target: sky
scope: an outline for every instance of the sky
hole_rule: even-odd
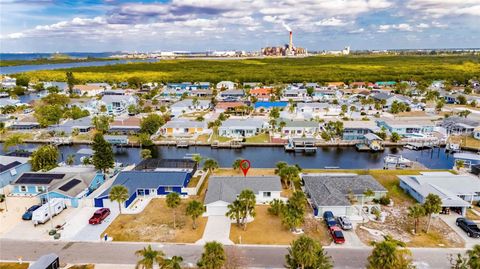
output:
[[[0,52],[80,52],[133,51],[143,52],[166,51],[245,50],[252,51],[267,46],[283,45],[288,42],[288,31],[292,29],[295,46],[304,47],[310,50],[339,50],[348,45],[354,50],[365,49],[466,48],[480,48],[480,0],[176,0],[154,1],[95,0],[62,1],[52,0],[0,0]]]

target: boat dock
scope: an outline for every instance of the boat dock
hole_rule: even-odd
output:
[[[313,138],[290,138],[285,146],[285,151],[289,152],[290,151],[296,152],[311,153],[315,153],[317,149],[316,144],[316,140]]]

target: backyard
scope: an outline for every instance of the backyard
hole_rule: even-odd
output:
[[[202,237],[207,220],[207,218],[201,217],[197,219],[197,229],[192,229],[192,219],[184,214],[187,204],[191,199],[182,199],[181,205],[176,210],[176,229],[173,229],[173,210],[167,207],[165,199],[152,199],[146,208],[140,214],[125,214],[119,215],[109,227],[104,231],[115,241],[141,241],[164,242],[187,243],[194,243]]]

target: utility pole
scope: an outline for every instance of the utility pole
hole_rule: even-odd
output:
[[[49,186],[47,186],[46,188],[47,194],[46,192],[47,200],[47,204],[49,213],[49,217],[51,229],[52,230],[54,229],[53,225],[52,216],[51,206],[49,192]]]

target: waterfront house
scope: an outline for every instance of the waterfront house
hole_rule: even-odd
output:
[[[254,88],[256,89],[251,89],[249,92],[250,95],[256,98],[257,98],[258,101],[269,101],[272,95],[272,88]]]
[[[401,103],[403,103],[409,106],[413,103],[411,101],[408,97],[400,95],[391,94],[383,92],[378,92],[380,93],[375,93],[370,95],[369,98],[371,98],[376,101],[381,102],[385,102],[383,108],[389,110],[394,102]]]
[[[480,180],[476,177],[468,175],[457,175],[447,172],[421,172],[421,175],[406,175],[398,176],[400,180],[400,187],[407,193],[420,203],[424,203],[426,197],[430,194],[436,194],[442,199],[442,208],[460,211],[463,216],[465,216],[467,208],[471,207],[472,203],[480,200]]]
[[[29,158],[21,157],[8,156],[0,155],[0,194],[8,194],[8,188],[4,188],[10,184],[19,177],[22,173],[31,171],[31,166],[29,162]]]
[[[236,111],[234,110],[236,109],[247,105],[243,102],[218,102],[215,107],[215,112],[218,113],[228,113]]]
[[[218,98],[219,100],[228,101],[237,101],[242,100],[245,96],[245,94],[243,90],[237,90],[231,89],[233,90],[227,90],[223,91],[218,94]]]
[[[282,188],[279,176],[246,176],[248,177],[235,176],[223,177],[215,176],[209,178],[208,185],[204,202],[206,209],[204,216],[224,216],[228,210],[228,205],[235,201],[240,193],[244,190],[251,190],[255,194],[256,204],[266,204],[270,202],[274,199],[282,199],[281,194]]]
[[[216,84],[216,89],[221,90],[232,90],[236,88],[236,84],[234,82],[230,81],[222,81]]]
[[[349,88],[354,89],[367,89],[369,86],[370,85],[365,82],[353,82],[349,84]],[[373,84],[370,84],[371,87],[373,87]]]
[[[72,93],[75,94],[82,96],[84,96],[93,97],[103,93],[105,90],[106,89],[101,86],[91,85],[74,85],[72,89]]]
[[[288,102],[275,101],[273,102],[266,101],[264,102],[256,102],[254,106],[255,110],[255,111],[260,112],[264,111],[265,112],[271,111],[273,108],[277,108],[281,110],[283,110],[288,104]]]
[[[118,185],[125,186],[128,190],[128,199],[122,204],[122,208],[128,208],[134,202],[137,197],[146,198],[164,198],[168,193],[175,192],[186,198],[189,195],[186,189],[197,168],[197,164],[193,160],[157,159],[149,159],[141,162],[133,170],[120,172],[112,184],[112,187]],[[107,207],[116,206],[108,199],[111,187],[94,199],[95,207]]]
[[[476,127],[480,126],[480,122],[479,121],[467,118],[455,116],[451,116],[442,120],[442,122],[440,122],[439,126],[445,128],[446,132],[446,134],[451,135],[461,135],[465,134],[469,135],[472,134]]]
[[[183,82],[179,83],[167,83],[165,87],[165,89],[171,90],[175,90],[188,91],[192,85],[192,83],[190,82]]]
[[[200,97],[205,98],[214,96],[213,95],[213,91],[210,89],[195,89],[190,92],[190,96],[195,97]]]
[[[47,172],[26,172],[19,176],[12,184],[11,195],[16,196],[38,197],[40,202],[44,203],[49,198],[57,198],[64,199],[68,206],[79,207],[79,200],[87,196],[103,184],[105,179],[103,174],[97,171],[93,168],[81,166],[66,166],[55,168]]]
[[[206,121],[197,121],[193,120],[185,119],[174,118],[173,120],[169,121],[159,129],[160,135],[170,137],[170,136],[175,137],[195,136],[204,134],[211,133],[211,129],[208,129],[208,125]]]
[[[102,93],[104,96],[107,95],[125,95],[127,94],[127,90],[125,89],[109,89],[111,90],[106,90]]]
[[[140,128],[141,119],[138,117],[130,116],[132,117],[118,117],[110,124],[109,133],[116,134],[121,134],[128,135],[138,133],[140,132],[141,126]]]
[[[15,121],[9,128],[9,129],[16,130],[29,130],[36,129],[40,128],[40,125],[34,116],[31,116],[29,115]]]
[[[314,210],[314,215],[318,217],[322,217],[324,212],[330,211],[336,216],[353,216],[357,217],[361,215],[362,206],[369,211],[375,206],[364,204],[366,202],[386,196],[387,190],[370,175],[344,174],[301,174],[301,178],[304,184],[304,189],[310,203]],[[374,195],[370,197],[365,197],[364,193],[368,190],[372,190]],[[355,206],[355,203],[360,203],[360,207]]]
[[[100,111],[101,106],[105,106],[107,110],[107,113],[111,115],[119,115],[124,113],[128,111],[128,107],[133,105],[134,106],[138,105],[137,104],[137,97],[132,95],[104,95],[98,102],[97,107],[97,111]]]
[[[279,119],[277,126],[284,125],[281,129],[281,133],[285,136],[290,138],[309,137],[313,137],[318,133],[320,129],[320,125],[318,122],[314,121],[295,120],[291,120]]]
[[[93,117],[88,116],[86,117],[85,117],[73,120],[74,119],[68,119],[58,124],[49,126],[47,129],[50,131],[54,131],[56,133],[62,133],[70,135],[71,134],[76,130],[80,133],[86,133],[93,129],[92,118]]]
[[[9,106],[15,106],[20,105],[20,101],[19,100],[8,97],[3,97],[5,98],[0,98],[0,108],[1,108]]]
[[[245,89],[252,89],[260,86],[262,84],[258,82],[245,82],[242,84]]]
[[[112,86],[110,84],[106,83],[86,83],[87,86],[100,87],[104,89],[104,91],[108,91],[112,90]]]
[[[375,122],[373,121],[344,121],[343,123],[343,127],[344,127],[342,139],[345,140],[364,140],[365,138],[365,134],[371,133],[375,133],[381,131],[381,128],[377,126]]]
[[[239,138],[250,137],[256,135],[266,128],[268,127],[268,123],[264,120],[255,118],[241,119],[234,119],[230,118],[222,122],[222,125],[218,129],[219,135],[222,136]]]
[[[205,111],[209,109],[210,109],[210,104],[211,104],[209,100],[199,100],[195,103],[194,104],[193,99],[186,99],[175,103],[170,106],[171,114],[175,116],[176,117],[182,114],[186,114],[191,113]]]
[[[377,124],[380,128],[384,128],[389,134],[396,133],[402,136],[407,137],[423,137],[430,134],[434,131],[435,127],[434,123],[430,121],[422,120],[386,119],[377,120]]]

